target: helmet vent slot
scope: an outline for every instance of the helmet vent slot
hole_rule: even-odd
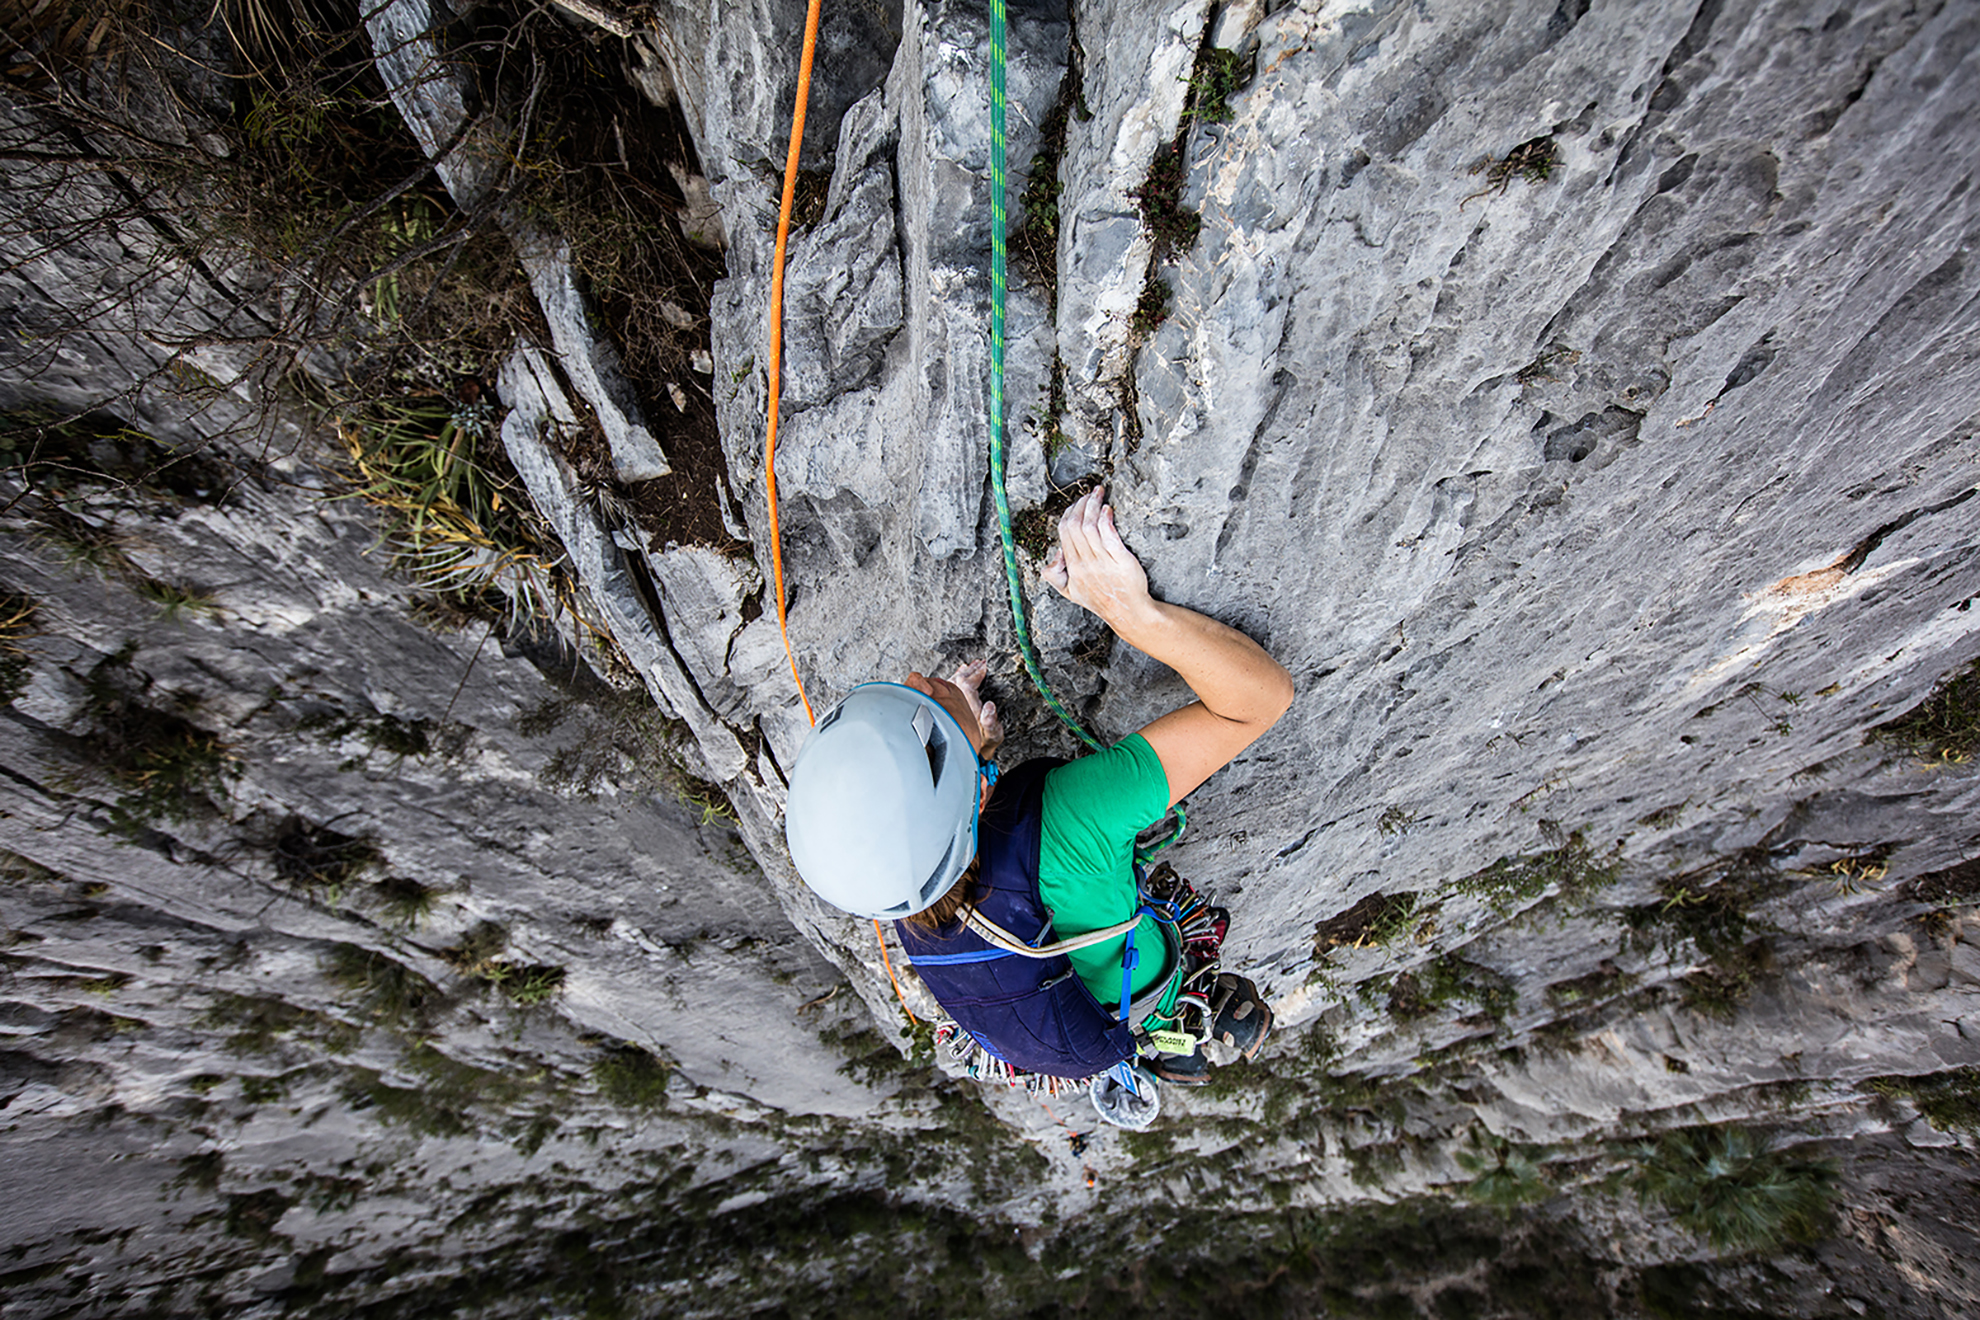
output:
[[[928,760],[931,778],[931,788],[939,788],[946,759],[947,740],[932,713],[924,706],[917,709],[913,718],[913,727],[924,748]]]
[[[956,841],[952,839],[948,848],[923,887],[920,896],[921,905],[925,907],[939,897],[956,847]]]

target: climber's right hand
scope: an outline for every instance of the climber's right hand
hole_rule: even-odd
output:
[[[1105,489],[1097,487],[1069,506],[1058,523],[1059,544],[1043,569],[1044,580],[1066,598],[1098,615],[1118,632],[1122,626],[1148,613],[1153,606],[1144,569],[1119,536],[1111,507],[1105,503]]]

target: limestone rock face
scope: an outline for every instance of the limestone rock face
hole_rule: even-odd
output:
[[[279,415],[280,458],[228,447],[265,396],[220,334],[196,361],[231,392],[199,413],[157,382],[178,343],[270,295],[249,263],[196,269],[149,233],[50,250],[31,225],[8,240],[0,404],[100,406],[181,451],[212,445],[238,477],[227,497],[117,509],[143,571],[208,585],[215,609],[159,621],[123,577],[72,577],[4,499],[5,588],[43,602],[1,735],[6,950],[0,1080],[9,1176],[29,1191],[0,1217],[35,1314],[65,1314],[64,1286],[157,1291],[212,1256],[209,1306],[251,1313],[324,1302],[509,1315],[536,1299],[743,1314],[884,1277],[912,1312],[920,1274],[870,1275],[878,1241],[918,1262],[941,1240],[989,1307],[1042,1308],[1065,1280],[1166,1237],[1180,1277],[1259,1276],[1366,1233],[1473,1242],[1391,1293],[1363,1258],[1334,1256],[1288,1315],[1364,1302],[1463,1313],[1505,1259],[1547,1261],[1555,1313],[1968,1313],[1973,1137],[1943,1087],[1971,1084],[1980,989],[1980,773],[1944,748],[1877,733],[1980,655],[1976,464],[1980,21],[1971,4],[1532,1],[1011,4],[1009,206],[1055,173],[1057,282],[1008,292],[1010,498],[1038,533],[1076,480],[1103,480],[1158,595],[1243,627],[1293,672],[1299,699],[1275,730],[1195,794],[1174,864],[1234,913],[1226,960],[1255,976],[1278,1016],[1267,1054],[1204,1091],[1166,1090],[1163,1130],[1127,1143],[1052,1103],[944,1077],[923,1030],[936,1009],[890,943],[809,895],[782,850],[784,778],[809,728],[778,631],[765,476],[772,251],[804,6],[793,0],[667,0],[627,47],[637,86],[687,113],[728,261],[710,310],[713,395],[742,548],[670,545],[614,513],[559,446],[595,417],[627,482],[665,466],[551,232],[510,223],[547,320],[500,371],[501,440],[606,651],[569,626],[554,643],[421,627],[303,416]],[[987,655],[1016,758],[1075,750],[1018,664],[988,477],[989,48],[981,3],[829,4],[800,159],[808,202],[788,245],[776,458],[791,652],[819,712],[857,683]],[[1750,1127],[1788,1164],[1814,1151],[1841,1161],[1845,1210],[1788,1269],[1722,1259],[1686,1221],[1627,1192],[1661,1137],[1711,1124]],[[1055,689],[1110,740],[1190,699],[1178,680],[1040,586],[1035,541],[1019,552],[1033,630]],[[109,692],[225,745],[213,809],[137,822],[98,760]],[[385,85],[429,156],[466,123],[472,98],[438,59],[437,5],[395,0],[368,19]],[[1540,1162],[1529,1229],[1451,1206],[1485,1151]],[[490,118],[436,165],[463,209],[491,203]],[[1194,239],[1158,245],[1144,209],[1201,217]],[[103,305],[89,335],[51,336],[69,304]],[[462,1299],[467,1276],[535,1283]],[[130,265],[165,274],[111,298]]]

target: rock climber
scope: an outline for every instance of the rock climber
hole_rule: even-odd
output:
[[[1273,726],[1294,699],[1291,676],[1251,638],[1198,612],[1152,598],[1142,566],[1120,537],[1102,489],[1094,489],[1065,510],[1043,578],[1060,594],[1098,616],[1122,641],[1178,672],[1197,697],[1107,749],[1066,763],[1036,758],[1000,777],[994,758],[1005,736],[995,703],[981,699],[985,662],[964,663],[948,680],[911,671],[903,684],[863,683],[823,717],[802,748],[790,774],[786,841],[801,877],[827,902],[856,915],[892,919],[919,975],[946,1011],[1009,1074],[1078,1080],[1133,1066],[1171,1083],[1200,1084],[1207,1078],[1206,1040],[1251,1059],[1262,1043],[1272,1016],[1250,981],[1214,969],[1227,915],[1190,892],[1161,905],[1140,890],[1134,856],[1136,837]],[[1191,986],[1185,973],[1207,966],[1210,974]]]

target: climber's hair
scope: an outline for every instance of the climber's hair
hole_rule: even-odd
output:
[[[945,929],[951,926],[959,926],[961,913],[977,896],[980,862],[980,858],[973,858],[957,882],[930,907],[904,919],[919,929],[934,935],[954,935],[960,931]]]

